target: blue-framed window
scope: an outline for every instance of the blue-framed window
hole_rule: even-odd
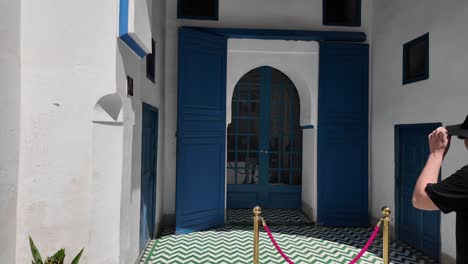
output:
[[[177,15],[179,19],[185,19],[208,20],[218,20],[218,16],[219,12],[218,10],[219,6],[219,0],[177,0],[178,2]]]
[[[154,84],[155,80],[155,42],[153,38],[152,40],[152,52],[149,54],[147,54],[146,61],[146,75],[149,80],[151,80]]]
[[[423,80],[429,79],[429,33],[428,33],[411,41],[403,45],[403,85]]]
[[[361,27],[361,0],[323,0],[323,24],[331,26],[338,26]]]

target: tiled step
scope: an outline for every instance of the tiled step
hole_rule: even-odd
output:
[[[312,223],[309,219],[301,210],[293,209],[263,209],[261,216],[267,221],[269,226],[280,226],[284,225],[288,226],[299,225],[311,225]],[[253,214],[252,209],[227,209],[227,225],[247,225],[251,227]]]

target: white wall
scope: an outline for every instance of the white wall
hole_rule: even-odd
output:
[[[20,91],[20,55],[19,51],[20,35],[20,1],[0,0],[0,36],[2,36],[0,43],[0,89],[3,93],[0,97],[0,119],[2,123],[0,127],[0,237],[2,237],[0,244],[0,263],[15,263],[16,221],[17,194],[18,180],[19,145]]]
[[[106,94],[115,93],[116,87],[115,73],[118,2],[109,0],[96,2],[88,0],[74,2],[51,0],[40,1],[24,0],[21,4],[21,111],[20,162],[16,235],[16,263],[29,263],[31,258],[27,237],[32,235],[43,255],[47,255],[64,246],[69,254],[76,254],[82,247],[86,247],[82,263],[97,263],[89,256],[90,240],[91,193],[92,143],[92,122],[94,106],[99,98]]]
[[[245,28],[327,30],[360,31],[367,32],[370,27],[371,0],[362,0],[362,28],[347,28],[322,26],[322,0],[296,0],[293,4],[289,1],[275,0],[219,0],[219,21],[177,20],[177,1],[167,1],[166,6],[166,52],[164,96],[165,100],[165,121],[164,154],[165,158],[164,177],[164,188],[165,192],[164,203],[164,214],[168,215],[168,221],[174,221],[173,216],[175,212],[176,152],[176,140],[175,136],[177,115],[177,76],[178,26],[195,26]]]
[[[140,59],[123,41],[118,41],[117,58],[117,89],[119,93],[126,94],[126,75],[131,76],[134,80],[134,97],[125,96],[123,103],[124,133],[124,142],[122,182],[121,210],[120,215],[120,264],[134,263],[139,254],[140,218],[140,200],[141,164],[142,101],[159,109],[159,130],[157,170],[156,224],[156,231],[161,227],[163,196],[163,171],[161,166],[164,162],[163,149],[163,126],[164,118],[161,97],[161,88],[165,84],[162,75],[164,64],[164,29],[165,5],[163,0],[153,0],[151,5],[151,32],[149,36],[145,33],[144,38],[155,38],[156,62],[156,74],[154,83],[149,80],[146,75],[146,58]]]
[[[467,103],[468,99],[468,54],[466,50],[468,43],[466,28],[468,24],[468,2],[461,0],[452,1],[420,0],[407,1],[403,0],[390,1],[378,0],[375,4],[375,10],[372,49],[373,60],[372,95],[372,148],[371,153],[372,171],[371,189],[372,211],[375,217],[381,217],[378,213],[382,205],[388,205],[394,208],[394,125],[433,122],[442,122],[444,125],[461,122],[468,113]],[[430,50],[430,76],[428,80],[402,86],[402,45],[407,42],[429,32]],[[443,263],[449,263],[449,259],[455,257],[455,214],[442,215],[441,231]],[[467,163],[467,153],[461,141],[455,139],[444,163],[442,174],[443,179]]]
[[[90,228],[89,232],[90,238],[90,244],[87,251],[90,261],[97,263],[119,263],[120,250],[120,215],[121,185],[122,181],[121,177],[122,173],[123,149],[123,125],[121,121],[113,120],[111,121],[99,119],[93,121],[93,148],[92,150],[93,162],[91,185],[91,199]],[[119,95],[115,95],[120,102]]]
[[[273,40],[241,39],[228,39],[228,46],[226,96],[226,116],[227,124],[231,123],[231,106],[234,89],[238,81],[246,74],[250,71],[261,66],[270,66],[282,72],[289,77],[294,84],[298,92],[300,101],[300,126],[312,125],[316,126],[317,116],[318,72],[318,58],[319,46],[317,42],[313,41],[295,41]]]
[[[151,16],[153,0],[128,0],[128,32],[132,37],[146,53],[151,53],[151,39],[152,35],[151,28]]]
[[[289,77],[294,84],[298,92],[300,103],[300,126],[317,126],[317,115],[319,48],[318,42],[312,41],[295,41],[273,40],[241,39],[228,39],[226,98],[226,114],[227,126],[231,121],[232,115],[231,111],[232,99],[235,87],[239,80],[250,71],[261,66],[269,66],[279,70]],[[316,216],[316,198],[316,170],[314,164],[316,164],[315,132],[311,129],[303,129],[303,147],[302,200],[304,209],[312,218]]]
[[[317,139],[316,126],[313,128],[303,129],[303,139],[302,178],[302,210],[313,222],[317,223],[317,169],[315,164],[317,164]]]
[[[0,192],[2,223],[0,231],[4,239],[0,246],[0,263],[27,263],[30,259],[28,235],[32,235],[44,256],[64,246],[71,255],[85,246],[82,263],[133,263],[138,258],[140,203],[141,101],[160,107],[160,91],[157,87],[163,83],[165,7],[164,1],[132,0],[132,30],[149,50],[151,46],[151,35],[155,38],[157,51],[156,84],[146,78],[146,59],[140,59],[117,38],[119,1],[82,1],[75,3],[48,0],[40,2],[27,0],[20,3],[16,1],[2,1],[0,6],[2,11],[0,31],[7,40],[1,42],[0,63],[1,75],[6,87],[0,113],[5,125],[0,128],[2,142]],[[123,99],[115,117],[95,107],[98,100],[111,95]],[[131,75],[135,80],[135,97],[126,97],[126,75]],[[156,224],[160,225],[163,183],[159,183],[158,188]],[[161,154],[157,163],[163,164]],[[20,185],[17,199],[16,187]],[[17,164],[20,157],[21,165]]]

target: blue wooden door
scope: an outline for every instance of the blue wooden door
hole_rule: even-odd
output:
[[[224,37],[187,28],[179,30],[179,57],[177,147],[176,217],[176,233],[187,233],[212,227],[223,225],[224,221],[225,193],[225,148],[226,126],[226,69],[227,41]]]
[[[232,101],[232,122],[228,125],[227,144],[227,179],[228,183],[227,208],[251,208],[257,204],[265,208],[301,208],[302,154],[302,131],[299,121],[299,97],[294,85],[286,75],[277,70],[270,67],[264,66],[251,71],[241,78],[235,87]]]
[[[431,212],[415,209],[412,205],[412,193],[418,177],[425,165],[429,152],[427,137],[432,131],[442,125],[438,123],[436,124],[402,125],[396,126],[395,133],[396,174],[395,183],[396,225],[397,238],[420,250],[435,260],[439,260],[440,244],[440,212]]]
[[[330,43],[320,43],[319,92],[318,119],[317,180],[318,224],[326,226],[368,226],[368,80],[368,44]]]
[[[155,225],[156,201],[156,171],[157,165],[158,119],[158,110],[146,104],[143,104],[142,121],[141,166],[141,188],[140,211],[140,252],[144,250],[149,240],[153,238],[155,234],[154,225]]]

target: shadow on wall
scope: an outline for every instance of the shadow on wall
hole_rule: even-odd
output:
[[[123,121],[122,136],[123,140],[121,146],[123,150],[122,160],[120,162],[122,165],[121,175],[120,204],[120,263],[133,263],[138,258],[139,252],[140,202],[140,187],[141,179],[140,175],[141,159],[141,121],[140,123],[142,113],[141,104],[141,89],[143,85],[142,78],[145,77],[145,65],[141,59],[121,40],[117,38],[116,65],[116,79],[117,93],[122,97],[122,117]],[[127,76],[130,76],[133,80],[134,91],[133,96],[127,95]]]
[[[93,122],[96,123],[122,123],[122,100],[118,94],[109,94],[100,98],[96,104],[94,109],[94,113]]]

